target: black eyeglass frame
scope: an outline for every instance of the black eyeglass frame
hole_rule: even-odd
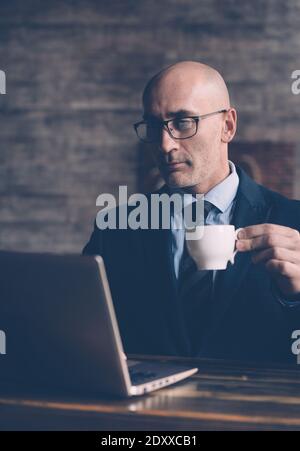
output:
[[[183,116],[179,118],[178,119],[178,120],[187,119],[192,119],[196,122],[196,127],[195,132],[191,135],[187,137],[182,138],[174,137],[169,127],[169,123],[174,121],[177,118],[173,118],[168,120],[163,121],[159,121],[162,126],[162,128],[165,128],[168,132],[172,139],[179,140],[183,140],[188,139],[196,135],[198,131],[198,128],[200,120],[204,119],[213,115],[225,113],[229,111],[229,109],[224,109],[220,110],[205,114],[196,116]],[[138,135],[138,133],[137,128],[138,130],[139,125],[148,123],[147,121],[143,120],[133,124],[134,129],[138,138],[143,142],[148,143],[153,143],[158,141],[154,140],[156,141],[151,141],[143,139]]]

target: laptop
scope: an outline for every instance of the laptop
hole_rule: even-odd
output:
[[[123,347],[104,264],[101,256],[89,256],[40,254],[0,251],[0,330],[6,339],[5,353],[0,353],[0,387],[7,383],[22,388],[55,389],[72,390],[126,397],[144,394],[180,381],[197,372],[194,366],[172,364],[168,362],[154,363],[150,361],[127,360]]]

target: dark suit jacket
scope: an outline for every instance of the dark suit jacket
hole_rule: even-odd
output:
[[[108,230],[100,231],[96,226],[89,241],[84,249],[83,254],[100,254],[104,259],[125,351],[129,353],[157,354],[162,355],[190,355],[190,347],[178,300],[176,283],[171,252],[171,232],[165,229],[155,230]],[[271,279],[262,264],[252,264],[250,252],[237,254],[235,264],[217,274],[212,320],[198,354],[200,357],[236,359],[261,361],[296,362],[296,358],[291,351],[291,334],[293,330],[300,329],[300,307],[291,308],[282,306],[275,297],[271,288]],[[255,183],[243,170],[237,168],[240,180],[232,222],[237,228],[266,222],[288,226],[300,230],[300,202],[288,199]]]

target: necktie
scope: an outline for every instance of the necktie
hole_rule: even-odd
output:
[[[183,255],[181,260],[178,284],[178,291],[183,318],[186,330],[190,343],[191,355],[196,355],[199,350],[209,323],[210,313],[212,301],[213,270],[198,270],[194,261],[189,255],[185,242]],[[207,216],[213,205],[207,201],[204,201],[204,222],[206,223]]]

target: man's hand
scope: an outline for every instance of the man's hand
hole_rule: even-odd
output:
[[[237,250],[242,252],[247,251],[252,251],[252,261],[255,263],[263,263],[272,276],[282,294],[288,297],[297,299],[300,295],[300,234],[297,230],[284,226],[273,224],[261,224],[259,225],[247,226],[238,233]]]

